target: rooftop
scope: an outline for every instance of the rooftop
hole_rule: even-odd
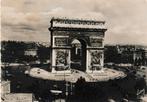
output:
[[[10,84],[10,81],[2,81],[1,84],[2,86],[8,84]]]
[[[3,102],[32,102],[33,101],[32,97],[33,99],[33,95],[30,93],[9,93],[11,94],[7,94],[2,97],[3,98]]]

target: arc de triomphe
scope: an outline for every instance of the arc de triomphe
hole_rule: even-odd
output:
[[[98,71],[102,70],[103,66],[104,58],[104,47],[103,40],[105,35],[105,31],[107,30],[105,27],[105,23],[104,21],[88,20],[77,19],[57,18],[52,18],[50,22],[51,25],[49,29],[50,30],[51,38],[50,36],[51,46],[51,64],[52,72],[55,71],[65,71],[71,68],[72,68],[71,64],[74,63],[71,59],[71,55],[73,55],[72,52],[73,54],[72,42],[77,41],[79,41],[81,46],[80,51],[80,52],[82,54],[78,55],[80,60],[80,66],[79,70],[84,71],[85,71],[88,73],[90,73],[94,71]]]

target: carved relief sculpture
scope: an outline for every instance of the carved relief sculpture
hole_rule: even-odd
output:
[[[91,51],[91,64],[92,68],[91,66],[92,70],[96,70],[94,69],[98,70],[101,68],[98,66],[101,66],[102,54],[102,52],[96,51]]]
[[[102,47],[102,39],[96,38],[90,38],[90,42],[92,47]]]
[[[59,37],[61,38],[57,37],[59,38],[55,38],[55,46],[66,46],[68,43],[68,39],[67,38],[63,38]]]
[[[67,61],[68,53],[67,51],[57,51],[56,56],[56,65],[67,65]]]

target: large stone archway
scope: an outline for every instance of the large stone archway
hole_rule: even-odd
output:
[[[106,23],[103,21],[86,20],[68,19],[56,18],[52,18],[50,22],[51,24],[50,28],[49,29],[51,33],[51,65],[52,71],[60,71],[67,70],[71,68],[71,51],[72,47],[71,44],[74,39],[78,39],[85,48],[84,49],[85,54],[83,54],[83,55],[85,59],[81,61],[83,66],[81,67],[85,67],[86,70],[81,70],[84,71],[89,72],[98,71],[102,69],[103,67],[104,53],[103,49],[104,50],[103,40],[105,33],[106,29],[104,25]],[[85,43],[85,47],[84,45]]]

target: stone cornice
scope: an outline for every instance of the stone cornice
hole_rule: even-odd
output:
[[[101,29],[97,28],[99,29],[91,28],[77,28],[63,27],[52,27],[48,29],[51,31],[87,31],[91,32],[98,31],[104,31],[104,32],[108,29]]]

